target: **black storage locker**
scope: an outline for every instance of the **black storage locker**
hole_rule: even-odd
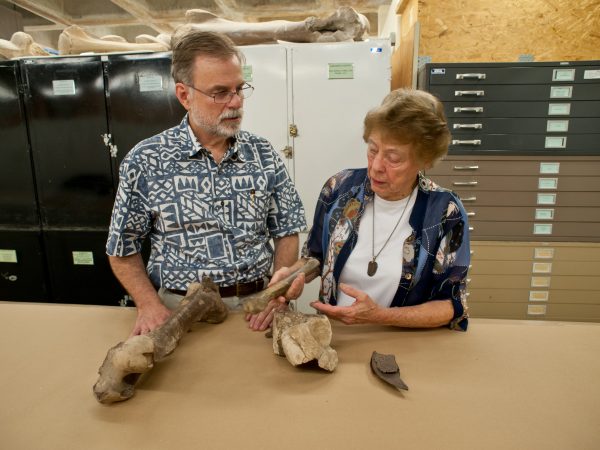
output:
[[[28,229],[22,229],[0,228],[0,300],[9,301],[48,301],[48,286],[46,269],[41,239],[41,233],[39,229],[32,228]]]
[[[22,301],[20,300],[43,301],[48,299],[48,285],[41,242],[41,235],[33,172],[27,130],[19,87],[19,67],[17,61],[0,61],[0,153],[2,163],[0,167],[0,300]]]
[[[99,56],[86,57],[69,57],[25,59],[21,61],[22,75],[25,86],[25,103],[35,170],[42,225],[46,227],[85,227],[108,226],[115,192],[112,177],[110,154],[101,137],[107,132],[107,121],[102,64]]]
[[[104,65],[106,80],[107,100],[109,115],[110,143],[117,147],[115,159],[115,172],[117,174],[118,166],[124,157],[137,143],[162,131],[179,124],[186,112],[175,95],[175,84],[170,73],[171,53],[139,53],[135,54],[108,55]]]
[[[119,306],[124,305],[127,299],[125,292],[112,273],[105,250],[107,235],[107,230],[67,230],[55,229],[44,231],[44,243],[46,251],[48,268],[51,281],[53,301],[61,303],[93,304]]]

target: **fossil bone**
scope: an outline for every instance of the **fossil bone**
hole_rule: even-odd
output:
[[[155,362],[159,362],[175,350],[181,337],[186,333],[195,321],[205,321],[211,323],[220,323],[227,317],[228,311],[220,296],[216,286],[210,279],[206,278],[201,283],[191,283],[186,295],[164,324],[146,335],[133,336],[109,350],[103,363],[99,370],[99,377],[93,388],[94,394],[98,402],[106,404],[126,400],[132,397],[135,393],[135,386],[142,374],[153,368]]]
[[[22,32],[15,32],[9,40],[0,39],[0,59],[10,59],[25,56],[49,56],[50,54],[40,45],[34,42],[33,38],[29,34]]]

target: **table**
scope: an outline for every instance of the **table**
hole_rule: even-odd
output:
[[[109,348],[127,337],[136,317],[134,308],[0,302],[0,448],[9,450],[32,449],[324,449],[600,449],[600,324],[472,319],[466,334],[446,329],[408,330],[374,326],[345,326],[334,322],[332,347],[338,351],[340,363],[333,374],[314,368],[294,368],[285,358],[273,355],[270,338],[247,329],[242,314],[232,314],[220,325],[197,323],[170,357],[156,366],[138,387],[135,398],[111,406],[97,403],[91,391],[99,368]],[[373,351],[394,354],[410,391],[398,392],[372,375],[369,362]]]

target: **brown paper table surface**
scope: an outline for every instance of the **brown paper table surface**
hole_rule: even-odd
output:
[[[130,308],[0,302],[0,448],[8,450],[57,449],[408,449],[600,449],[600,324],[472,319],[468,333],[447,330],[405,330],[373,326],[346,326],[335,323],[332,346],[337,350],[340,362],[334,373],[292,367],[284,358],[273,355],[270,338],[248,330],[241,314],[232,314],[222,325],[196,324],[169,358],[156,366],[138,387],[136,395],[128,401],[108,406],[97,403],[91,391],[107,349],[126,338],[134,322],[135,310]],[[372,375],[369,362],[372,351],[394,354],[410,390],[401,394]]]

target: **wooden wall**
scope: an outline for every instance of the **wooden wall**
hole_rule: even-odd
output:
[[[532,54],[535,61],[587,60],[600,59],[600,0],[419,0],[418,18],[421,28],[419,56],[431,56],[433,62],[482,62],[515,61],[523,54]]]

